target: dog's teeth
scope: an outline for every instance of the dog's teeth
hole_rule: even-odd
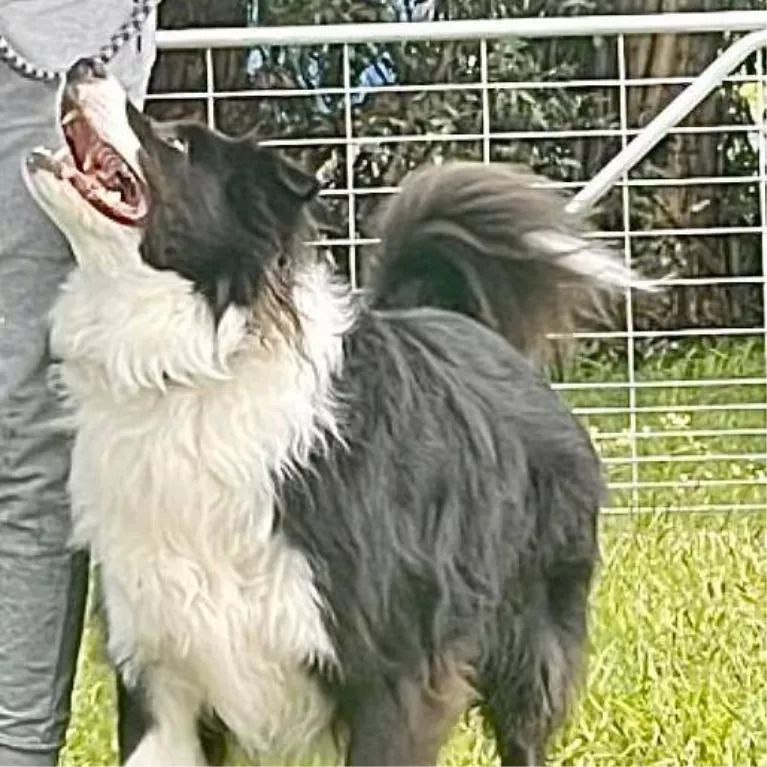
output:
[[[93,158],[90,152],[85,155],[82,165],[83,172],[87,173],[94,167]]]
[[[75,110],[71,110],[61,119],[61,125],[64,127],[77,120],[80,114]]]

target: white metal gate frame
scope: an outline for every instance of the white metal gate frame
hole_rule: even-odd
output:
[[[354,188],[353,162],[360,146],[409,141],[481,141],[485,161],[489,160],[492,139],[563,138],[590,136],[619,136],[623,149],[587,184],[551,184],[579,189],[570,203],[574,209],[588,210],[615,186],[621,187],[624,216],[621,235],[627,261],[631,261],[632,239],[637,236],[672,236],[706,234],[761,234],[762,276],[714,278],[675,278],[664,282],[669,285],[753,283],[762,284],[764,313],[762,328],[727,328],[636,331],[633,326],[630,291],[626,294],[627,322],[626,331],[575,334],[580,338],[625,338],[629,350],[626,382],[560,383],[558,389],[628,388],[629,400],[627,408],[575,408],[584,417],[605,412],[627,412],[630,429],[620,434],[630,440],[630,456],[606,460],[611,465],[628,464],[631,468],[631,481],[611,483],[613,487],[632,491],[632,503],[607,511],[653,510],[634,502],[640,489],[671,487],[681,488],[757,486],[764,490],[756,503],[675,505],[676,511],[764,511],[767,506],[767,470],[746,478],[660,482],[640,482],[638,467],[642,461],[678,463],[727,459],[763,466],[767,461],[767,423],[757,428],[696,432],[696,436],[764,436],[763,451],[721,455],[711,452],[699,456],[669,455],[638,456],[637,443],[642,438],[677,434],[668,430],[638,434],[637,417],[642,412],[660,412],[664,408],[637,406],[637,392],[642,388],[748,385],[761,388],[763,400],[748,403],[674,406],[670,410],[682,412],[701,410],[755,410],[767,414],[767,52],[767,11],[748,11],[447,21],[170,30],[158,31],[158,46],[165,50],[204,50],[207,78],[205,92],[151,94],[149,98],[206,99],[208,124],[214,125],[216,98],[277,98],[308,94],[306,89],[277,89],[228,92],[215,90],[213,49],[260,46],[341,45],[343,53],[343,86],[315,88],[310,93],[318,95],[340,95],[344,98],[345,136],[333,138],[309,137],[270,142],[277,146],[339,145],[345,148],[346,189],[328,190],[328,194],[346,197],[349,221],[347,237],[331,243],[348,247],[352,281],[356,280],[356,248],[377,242],[357,235],[354,210],[360,190]],[[639,180],[642,185],[668,186],[684,184],[751,183],[759,184],[760,223],[755,227],[632,231],[628,215],[630,187],[638,183],[628,173],[669,132],[689,132],[701,129],[675,127],[709,94],[724,82],[756,82],[757,106],[758,167],[753,174],[743,177]],[[620,128],[603,130],[495,133],[490,130],[489,90],[558,87],[617,86],[620,96]],[[482,132],[478,134],[424,134],[389,137],[354,136],[352,118],[353,96],[381,92],[417,92],[459,89],[482,90]],[[548,38],[561,37],[616,37],[619,78],[544,82],[488,81],[487,41],[505,38]],[[727,379],[636,381],[633,346],[637,338],[761,335],[765,348],[764,376]],[[351,81],[350,51],[353,45],[369,42],[421,41],[478,40],[481,78],[477,83],[431,83],[359,86]],[[697,77],[628,79],[624,52],[626,35],[694,33],[729,32],[745,33]],[[627,116],[627,90],[630,85],[684,85],[688,86],[642,130],[629,128]],[[757,52],[757,76],[730,75],[739,65]],[[738,126],[704,126],[707,131],[734,131]],[[364,193],[389,193],[397,188],[378,188]]]

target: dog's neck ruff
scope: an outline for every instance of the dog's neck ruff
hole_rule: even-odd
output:
[[[260,369],[271,371],[272,375],[258,378],[264,385],[282,370],[289,377],[297,370],[312,374],[310,383],[319,390],[329,387],[329,377],[341,364],[342,338],[354,322],[354,304],[348,289],[335,281],[328,267],[319,262],[308,267],[297,277],[292,298],[299,325],[294,338],[284,336],[274,322],[260,319],[257,306],[253,311],[231,305],[216,326],[205,298],[194,291],[192,285],[172,271],[158,271],[138,261],[119,266],[111,262],[75,269],[68,278],[52,311],[51,348],[71,376],[81,371],[86,378],[70,388],[77,401],[98,396],[122,401],[140,397],[145,399],[165,395],[173,385],[201,390],[253,376]],[[284,381],[282,386],[290,388],[294,381]]]
[[[200,464],[200,470],[219,474],[219,480],[228,488],[245,484],[271,508],[274,479],[291,466],[305,462],[311,449],[329,438],[339,438],[332,382],[342,363],[344,336],[354,322],[354,300],[347,288],[336,283],[327,265],[316,262],[296,278],[292,299],[299,326],[295,338],[288,338],[267,322],[260,331],[258,313],[230,307],[216,327],[205,299],[178,275],[133,262],[124,268],[108,267],[78,268],[70,275],[52,311],[51,348],[60,361],[57,372],[60,388],[69,403],[80,446],[132,429],[143,431],[147,446],[161,442],[170,427],[184,443],[167,448],[186,451]],[[84,471],[97,472],[107,457],[92,454],[82,463]],[[93,509],[85,516],[93,523],[110,509]],[[237,445],[229,462],[220,460],[228,451],[227,441]],[[163,477],[146,478],[145,493]],[[247,471],[246,481],[238,473]]]

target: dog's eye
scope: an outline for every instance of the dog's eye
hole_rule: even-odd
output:
[[[181,138],[177,137],[168,137],[165,141],[166,144],[175,150],[180,152],[184,154],[188,154],[189,149],[189,145],[187,141]]]

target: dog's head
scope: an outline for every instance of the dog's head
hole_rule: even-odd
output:
[[[25,163],[25,176],[33,196],[68,238],[80,266],[113,268],[125,259],[132,259],[159,270],[172,270],[190,282],[208,302],[217,321],[230,305],[249,307],[268,292],[276,308],[289,308],[288,291],[301,237],[306,234],[306,205],[318,192],[317,179],[291,163],[274,150],[261,146],[253,137],[230,139],[198,123],[154,123],[132,106],[120,84],[97,62],[82,59],[70,68],[61,92],[59,116],[66,147],[56,152],[40,149],[31,153]]]

